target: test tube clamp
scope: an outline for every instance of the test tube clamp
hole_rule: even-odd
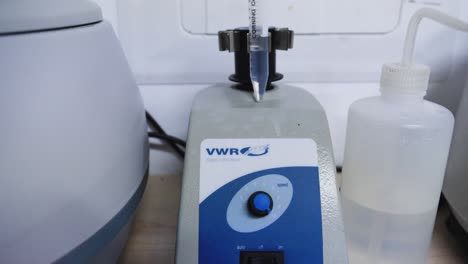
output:
[[[237,83],[235,88],[247,91],[253,91],[250,76],[249,41],[249,28],[235,28],[237,29],[221,31],[218,33],[219,45],[219,50],[224,51],[233,52],[235,56],[235,73],[229,76],[230,80]],[[286,51],[293,48],[294,40],[294,31],[290,30],[287,28],[279,28],[271,27],[269,30],[269,78],[267,88],[268,91],[275,87],[271,83],[283,79],[283,74],[276,72],[276,50],[282,50]]]

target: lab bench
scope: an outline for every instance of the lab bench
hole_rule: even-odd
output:
[[[141,203],[137,212],[132,233],[119,261],[120,264],[135,263],[147,263],[170,264],[174,263],[176,235],[179,206],[181,187],[181,176],[168,175],[166,176],[155,176],[149,177],[145,193]],[[444,204],[439,210],[432,242],[428,264],[463,264],[468,263],[468,254],[467,249],[463,249],[455,239],[448,231],[446,227],[445,222],[449,215],[448,209]]]

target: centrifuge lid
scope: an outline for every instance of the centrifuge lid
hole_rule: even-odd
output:
[[[87,0],[0,0],[0,34],[22,33],[70,27],[83,25],[98,22],[102,20],[102,15],[100,7],[96,4]]]

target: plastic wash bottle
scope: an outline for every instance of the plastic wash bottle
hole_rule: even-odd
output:
[[[402,63],[385,64],[382,71],[381,82],[381,95],[357,101],[350,107],[343,169],[342,202],[349,258],[351,264],[379,264],[383,263],[414,264],[425,263],[429,248],[453,132],[454,118],[451,112],[440,105],[424,100],[429,81],[430,70],[427,66],[414,64],[411,62],[417,28],[421,19],[426,17],[461,30],[468,30],[468,24],[431,9],[423,9],[415,14],[409,29]]]

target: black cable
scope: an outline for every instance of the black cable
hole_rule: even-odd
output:
[[[163,134],[156,132],[149,132],[148,135],[151,138],[155,138],[163,140],[169,143],[172,143],[181,146],[185,148],[186,146],[186,142],[181,139],[165,134]]]
[[[163,134],[167,134],[166,133],[163,129],[150,113],[147,111],[145,111],[146,118],[149,125],[152,129]]]
[[[147,121],[148,124],[151,129],[158,133],[159,136],[163,137],[168,135],[154,118],[147,110],[145,113]],[[162,138],[159,139],[161,139],[168,143],[177,154],[183,159],[185,155],[185,151],[177,144],[169,140],[166,140]],[[183,143],[184,147],[186,145],[184,141],[182,141]]]

